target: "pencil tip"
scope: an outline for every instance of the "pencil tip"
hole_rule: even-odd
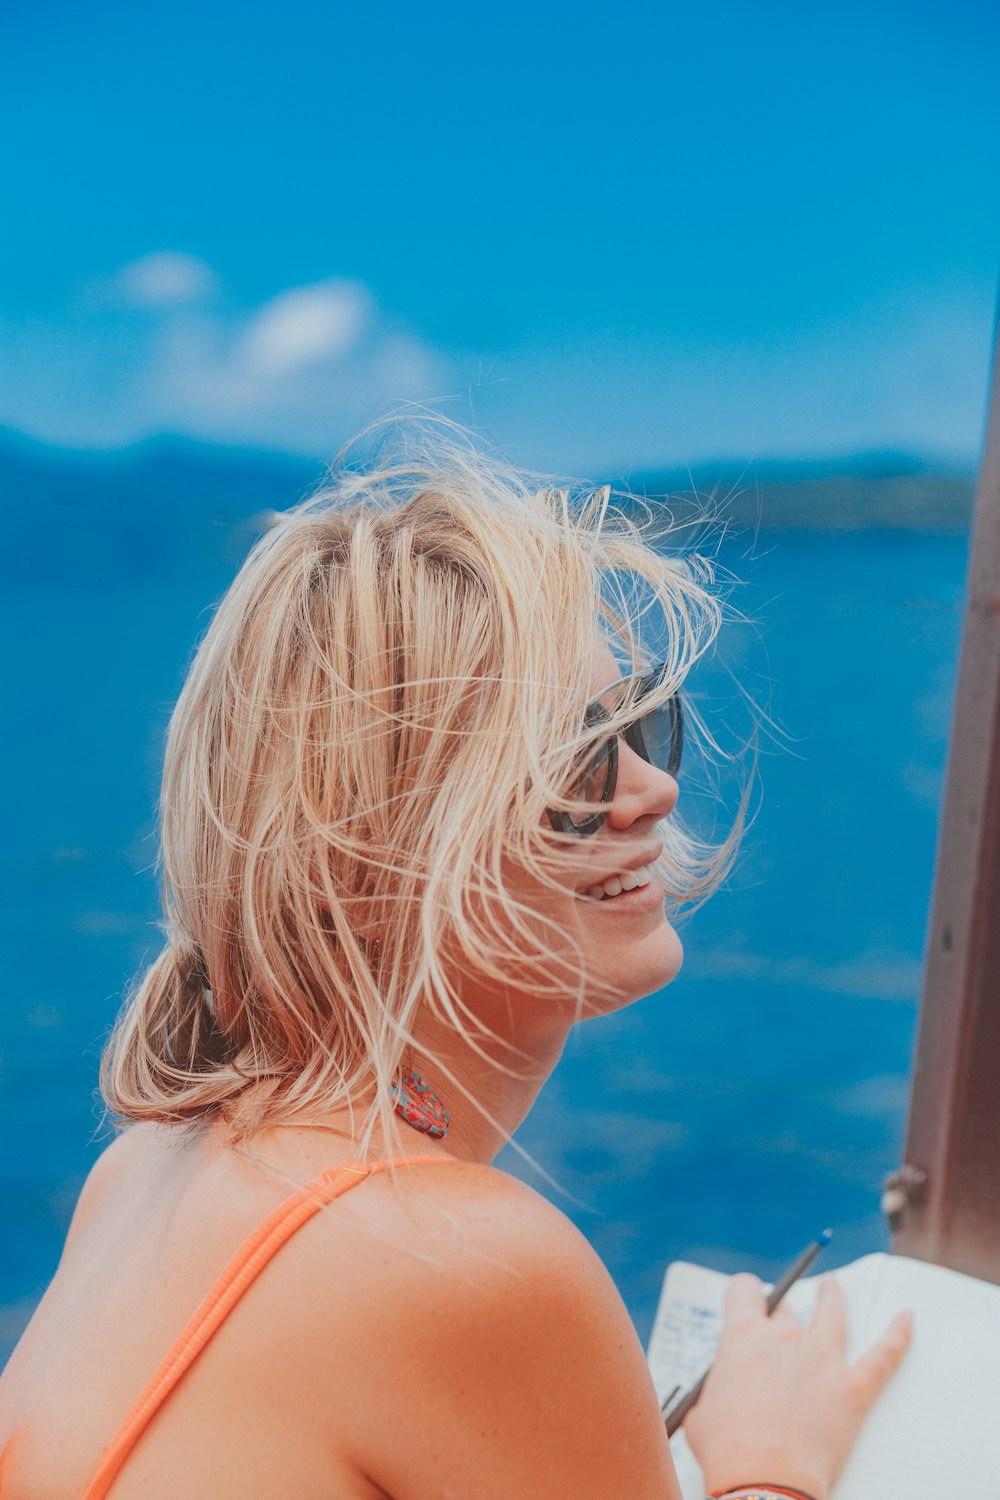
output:
[[[832,1237],[832,1230],[828,1228],[823,1230],[817,1238],[820,1245],[824,1246],[829,1242]]]

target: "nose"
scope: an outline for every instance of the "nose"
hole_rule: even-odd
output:
[[[619,831],[626,831],[641,819],[657,821],[668,816],[675,808],[679,794],[678,784],[674,777],[646,761],[625,743],[624,739],[619,739],[619,757],[617,783],[613,797],[608,807],[607,825]]]

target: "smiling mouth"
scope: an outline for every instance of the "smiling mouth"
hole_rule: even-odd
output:
[[[642,866],[632,870],[623,871],[610,876],[600,883],[585,889],[579,894],[595,901],[611,900],[624,893],[647,886],[651,883],[652,877],[648,867]]]

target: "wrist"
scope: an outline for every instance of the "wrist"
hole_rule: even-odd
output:
[[[772,1482],[760,1481],[755,1483],[731,1485],[721,1489],[712,1490],[706,1500],[825,1500],[825,1498],[798,1488]]]

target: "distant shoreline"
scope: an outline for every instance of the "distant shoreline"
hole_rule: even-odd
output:
[[[873,454],[825,460],[769,460],[738,467],[731,461],[702,462],[688,472],[675,468],[631,474],[613,487],[666,507],[682,522],[710,519],[750,533],[797,532],[828,534],[849,532],[890,531],[959,535],[969,531],[975,494],[975,475],[901,454]],[[139,514],[145,520],[195,514],[225,527],[245,523],[265,511],[285,509],[320,485],[325,466],[307,459],[160,438],[119,452],[90,452],[51,447],[11,434],[0,434],[0,488],[8,518],[19,514],[24,525],[49,508],[86,512],[94,522],[129,524]]]

